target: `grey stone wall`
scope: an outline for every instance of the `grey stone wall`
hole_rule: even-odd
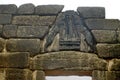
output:
[[[65,71],[72,72],[79,71],[83,71],[82,75],[86,75],[87,70],[91,72],[88,76],[92,76],[93,80],[120,80],[120,43],[120,21],[117,19],[105,19],[105,7],[78,7],[76,12],[74,11],[69,11],[61,12],[64,7],[63,5],[40,5],[36,6],[30,3],[28,4],[24,4],[18,7],[14,4],[4,5],[0,5],[0,80],[45,80],[45,76],[47,75],[47,71],[54,71],[48,74],[53,75],[56,71],[60,72]],[[63,73],[60,74],[63,75]],[[79,74],[80,73],[74,73]],[[67,39],[66,37],[67,34]]]

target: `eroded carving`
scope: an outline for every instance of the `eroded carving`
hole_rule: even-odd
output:
[[[80,17],[79,16],[77,13],[78,12],[72,11],[65,11],[67,12],[60,13],[57,18],[55,23],[52,27],[49,33],[46,38],[45,50],[53,41],[55,36],[59,33],[59,50],[78,50],[88,52],[90,52],[94,50],[94,43],[93,38],[91,33],[85,25],[83,19]],[[86,45],[82,45],[81,47],[81,43],[83,43]],[[81,36],[82,34],[84,37],[84,38]],[[84,47],[88,46],[87,47],[87,48]]]

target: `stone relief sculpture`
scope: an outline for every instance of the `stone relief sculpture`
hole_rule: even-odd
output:
[[[93,37],[91,33],[87,27],[84,23],[84,19],[80,16],[79,16],[77,12],[70,10],[68,11],[66,11],[59,14],[56,20],[56,21],[52,27],[49,33],[46,38],[45,49],[45,51],[48,47],[49,46],[51,45],[56,35],[59,34],[59,50],[78,50],[86,52],[93,52],[94,50],[94,44]]]

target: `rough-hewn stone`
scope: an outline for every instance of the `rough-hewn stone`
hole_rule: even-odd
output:
[[[110,70],[115,71],[120,71],[120,59],[112,59],[110,62]]]
[[[118,30],[117,33],[117,40],[120,44],[120,30]]]
[[[0,69],[0,80],[5,80],[5,73],[3,69]]]
[[[120,80],[120,71],[93,71],[92,75],[92,79],[95,80]]]
[[[17,37],[17,27],[18,29],[17,25],[6,25],[3,27],[2,36],[2,37],[6,38],[10,38]]]
[[[14,24],[23,25],[39,25],[43,26],[46,25],[44,26],[52,25],[56,18],[56,16],[43,16],[33,15],[31,16],[28,15],[24,16],[14,16],[13,19],[12,23]]]
[[[54,39],[52,44],[47,48],[46,48],[45,44],[47,43],[43,42],[44,47],[43,45],[43,48],[44,52],[55,52],[59,51],[59,34],[57,34]]]
[[[7,51],[14,52],[30,52],[31,57],[32,56],[37,54],[40,53],[40,40],[38,39],[9,39],[6,44],[6,47]]]
[[[0,76],[0,80],[32,80],[32,72],[30,70],[26,69],[19,69],[5,68],[1,68],[0,71],[1,73],[0,74],[3,74],[1,75]]]
[[[97,44],[96,46],[98,55],[100,56],[98,57],[109,58],[115,58],[116,56],[116,58],[120,57],[120,52],[119,54],[120,50],[120,44]]]
[[[0,54],[0,67],[3,68],[7,68],[5,67],[10,68],[25,68],[29,66],[29,54],[26,52],[21,52],[23,53],[18,52],[16,53],[10,53]]]
[[[45,80],[45,73],[43,71],[37,70],[33,72],[33,80]]]
[[[0,14],[0,24],[7,24],[11,23],[12,15],[10,14]]]
[[[28,4],[24,4],[19,7],[18,10],[18,14],[33,14],[34,12],[35,6],[33,4],[29,3]]]
[[[0,25],[0,37],[2,35],[3,25]]]
[[[5,43],[5,40],[1,38],[0,39],[0,52],[3,51]]]
[[[96,30],[105,30],[103,29],[108,30],[115,30],[120,28],[119,24],[120,26],[120,21],[116,19],[87,19],[86,21],[85,19],[86,25],[87,25],[89,29]]]
[[[21,38],[21,37],[24,38],[44,38],[46,34],[47,34],[49,30],[49,26],[20,26],[18,27],[17,36]]]
[[[0,13],[4,13],[3,14],[5,13],[8,14],[15,14],[17,10],[17,6],[13,4],[9,4],[7,5],[0,5]]]
[[[63,5],[40,5],[36,7],[35,10],[35,14],[44,15],[56,15],[61,12],[64,7]]]
[[[60,52],[55,52],[49,53],[38,55],[33,58],[33,64],[31,66],[32,69],[38,69],[49,70],[58,69],[73,70],[106,70],[107,62],[105,60],[101,59],[98,58],[97,55],[88,53],[84,53],[72,51],[62,51]]]
[[[92,30],[93,35],[96,41],[96,42],[101,43],[116,43],[117,41],[117,35],[115,30]]]
[[[82,16],[84,18],[105,18],[105,8],[103,7],[78,7],[77,10],[79,12],[80,16]]]

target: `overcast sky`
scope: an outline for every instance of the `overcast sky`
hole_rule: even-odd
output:
[[[36,6],[39,5],[54,4],[60,4],[65,5],[64,10],[76,10],[78,6],[92,6],[105,7],[106,11],[106,18],[112,19],[110,18],[115,19],[120,19],[120,8],[119,10],[120,6],[120,0],[0,0],[0,4],[11,4],[9,3],[13,4],[16,4],[18,6],[25,3],[32,3]]]
[[[77,8],[78,7],[83,6],[81,7],[85,6],[90,7],[88,6],[93,7],[105,7],[106,11],[106,18],[113,19],[120,19],[120,8],[119,10],[120,6],[120,0],[0,0],[0,4],[15,4],[19,7],[21,4],[29,3],[33,3],[35,6],[40,5],[55,4],[61,4],[65,6],[63,11],[68,10],[76,10]],[[78,78],[78,76],[76,76],[76,78],[72,76],[73,77],[68,77],[68,75],[65,79],[65,77],[60,77],[62,78],[58,77],[53,79],[53,78],[49,77],[45,78],[48,80],[93,80],[89,77],[86,77],[83,79],[83,76],[82,78]]]

